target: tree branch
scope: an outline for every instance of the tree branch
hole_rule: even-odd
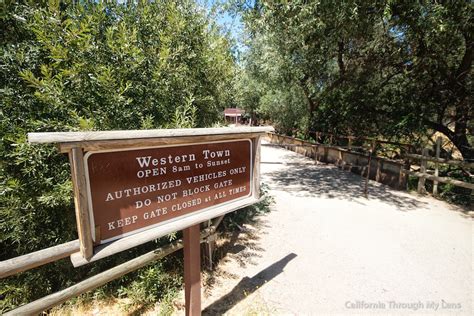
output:
[[[458,68],[455,73],[455,81],[459,82],[464,80],[468,74],[470,72],[474,56],[474,41],[472,40],[470,35],[464,34],[463,34],[465,41],[466,48],[461,62]]]
[[[339,72],[341,79],[345,74],[345,67],[343,59],[344,43],[345,42],[339,41],[338,44],[338,62]]]
[[[455,137],[455,133],[446,126],[440,123],[435,122],[428,120],[424,120],[424,123],[429,127],[445,135],[454,143]]]

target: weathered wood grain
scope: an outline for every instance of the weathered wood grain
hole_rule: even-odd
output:
[[[417,192],[420,194],[426,193],[425,184],[426,178],[424,177],[419,177],[418,182],[417,188]],[[427,170],[427,160],[422,158],[420,168],[420,173],[425,174]],[[422,156],[424,157],[428,157],[428,149],[426,148],[425,147],[422,151]]]
[[[211,218],[214,218],[258,202],[260,200],[250,197],[249,198],[224,204],[208,210],[194,213],[187,216],[171,222],[165,223],[157,227],[146,230],[111,242],[106,244],[95,247],[92,255],[89,260],[84,259],[80,252],[73,253],[70,257],[74,267],[82,266],[90,262],[96,261],[119,252],[126,250],[182,229],[205,221]]]
[[[442,138],[439,136],[436,141],[436,160],[439,160],[440,158],[440,152],[441,148]],[[438,195],[438,183],[439,182],[435,181],[433,183],[433,195],[436,196]],[[439,176],[439,162],[436,162],[435,165],[435,176]]]
[[[59,148],[61,152],[68,152],[71,148],[76,147],[80,144],[84,151],[91,151],[114,150],[152,147],[172,145],[177,145],[187,143],[201,143],[225,140],[242,139],[252,138],[261,135],[261,133],[238,133],[236,134],[208,135],[202,136],[175,137],[171,138],[143,138],[139,139],[117,140],[90,141],[80,142],[81,143],[74,142],[62,143],[58,144]]]
[[[66,243],[51,247],[34,252],[0,262],[0,278],[4,278],[39,266],[67,257],[74,253],[78,252],[80,249],[79,239]]]
[[[258,127],[240,126],[241,127],[203,128],[181,129],[166,129],[144,130],[131,130],[109,131],[72,132],[52,132],[28,133],[28,141],[31,143],[55,143],[78,142],[96,141],[105,140],[123,140],[130,139],[153,138],[178,137],[191,136],[221,135],[226,134],[251,133],[262,133],[275,131],[273,127],[269,126]]]
[[[449,184],[474,190],[474,184],[461,181],[445,177],[439,177],[425,173],[412,171],[408,170],[402,170],[402,172],[407,174],[421,178],[424,178],[429,180],[436,181],[443,183]]]
[[[88,193],[85,176],[84,154],[81,148],[71,148],[70,156],[72,179],[74,190],[74,197],[76,217],[80,246],[81,255],[88,260],[92,256],[93,250],[92,232],[90,223],[90,215],[88,203]]]
[[[415,159],[428,161],[440,163],[444,164],[455,165],[464,167],[469,168],[474,168],[474,162],[470,162],[459,160],[452,160],[427,156],[420,155],[416,154],[406,154],[405,157]]]
[[[96,275],[78,283],[70,287],[27,304],[4,314],[5,316],[20,315],[31,315],[38,314],[81,294],[99,287],[126,274],[136,270],[152,262],[160,259],[174,252],[183,248],[183,244],[182,240],[178,240],[133,259]],[[200,235],[201,243],[205,241],[206,237],[212,234],[216,231],[216,226],[212,226],[201,231]]]

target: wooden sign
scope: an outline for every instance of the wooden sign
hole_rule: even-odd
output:
[[[70,155],[78,231],[81,252],[70,255],[74,266],[79,266],[131,248],[173,232],[185,229],[257,202],[259,198],[259,162],[260,138],[264,133],[273,131],[272,127],[214,128],[86,132],[29,133],[29,143],[57,143],[61,151]]]
[[[157,226],[164,222],[175,221],[184,216],[228,202],[251,196],[253,192],[252,140],[248,139],[156,147],[140,149],[113,151],[89,152],[85,155],[86,178],[89,200],[89,209],[92,214],[91,222],[94,242],[102,244]]]

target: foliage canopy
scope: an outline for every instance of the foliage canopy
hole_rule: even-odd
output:
[[[474,55],[474,41],[473,4],[469,1],[434,2],[430,1],[344,1],[336,4],[330,1],[257,1],[253,2],[232,0],[233,8],[243,12],[249,33],[248,48],[244,61],[247,84],[258,88],[251,98],[258,101],[257,112],[275,122],[284,133],[294,128],[364,136],[380,136],[390,138],[413,138],[430,130],[442,133],[452,141],[466,159],[474,159],[473,143],[472,66]],[[249,100],[243,99],[242,104],[249,104]]]
[[[98,1],[62,2],[64,1],[39,1],[3,2],[1,10],[1,57],[0,160],[0,255],[3,260],[71,240],[76,239],[69,166],[67,159],[51,146],[31,146],[26,143],[27,132],[127,129],[210,126],[218,120],[221,112],[231,98],[234,67],[229,41],[221,33],[217,25],[193,1],[142,1],[126,4]],[[113,259],[74,271],[67,259],[2,281],[0,293],[5,310],[58,290],[114,264]],[[115,257],[117,262],[142,251],[143,247]]]

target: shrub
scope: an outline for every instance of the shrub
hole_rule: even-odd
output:
[[[4,260],[72,240],[77,238],[68,159],[52,146],[31,146],[26,142],[27,132],[127,129],[209,126],[218,121],[220,112],[231,97],[234,63],[227,39],[221,35],[215,24],[191,1],[139,1],[127,4],[109,3],[94,1],[66,2],[52,1],[4,1],[0,15],[2,31],[0,35],[2,48],[0,73],[1,89],[0,126],[0,257]],[[150,249],[155,245],[145,245],[127,252],[75,270],[66,259],[2,280],[0,295],[2,301],[1,312],[61,289]],[[158,269],[153,266],[143,271]]]

